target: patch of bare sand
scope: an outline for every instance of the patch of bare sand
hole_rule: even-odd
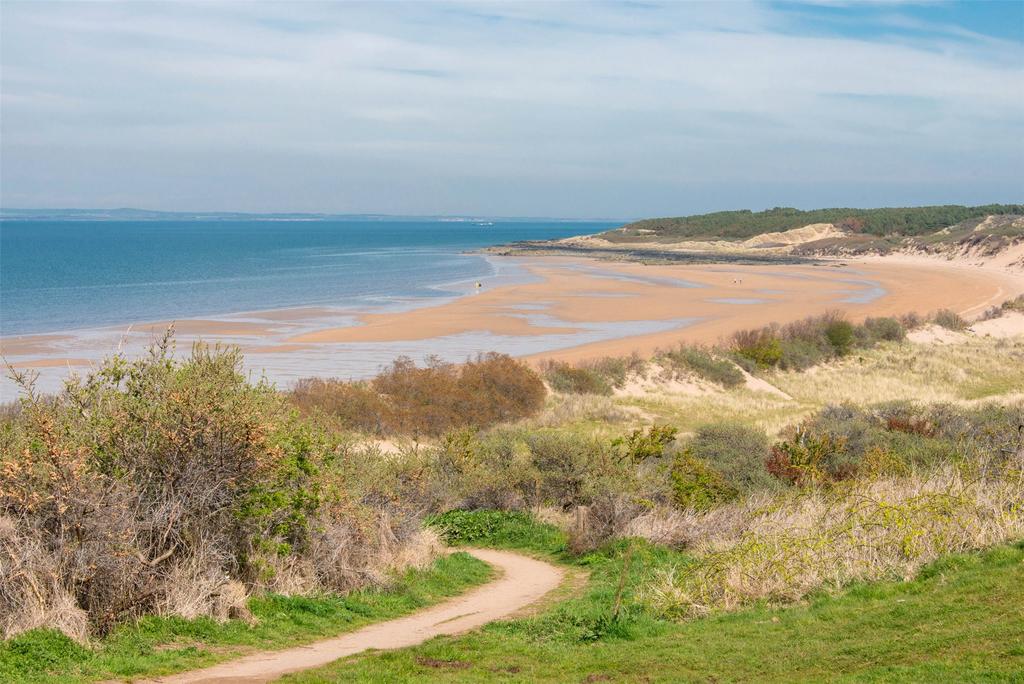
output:
[[[680,375],[667,370],[658,364],[652,363],[647,366],[642,373],[634,374],[628,377],[621,387],[615,388],[614,395],[620,397],[648,397],[654,394],[662,394],[688,396],[698,396],[710,393],[715,390],[710,386],[698,380]]]
[[[1011,311],[1003,313],[1000,317],[977,322],[971,326],[970,331],[979,336],[998,338],[1004,338],[1024,336],[1024,313]]]
[[[372,625],[339,637],[276,652],[262,652],[208,668],[151,680],[165,684],[206,683],[259,684],[274,680],[286,674],[321,666],[368,649],[391,650],[416,645],[436,636],[459,634],[514,614],[541,598],[559,586],[564,574],[564,570],[549,563],[516,553],[489,549],[466,549],[468,553],[492,565],[500,574],[499,578],[452,600],[405,617]]]
[[[953,344],[962,342],[967,338],[967,334],[962,332],[953,331],[935,324],[931,324],[919,329],[911,331],[907,335],[907,339],[912,343],[925,345],[930,344]]]
[[[14,362],[9,365],[15,368],[22,368],[26,369],[39,368],[61,367],[65,366],[69,367],[77,367],[88,366],[92,363],[89,359],[75,358],[46,358],[33,360]]]
[[[7,356],[18,356],[40,354],[52,354],[58,348],[54,345],[74,339],[72,335],[60,334],[40,334],[36,335],[16,336],[0,338],[0,354]]]
[[[792,247],[819,240],[847,235],[830,223],[817,223],[784,231],[765,233],[755,236],[741,243],[744,247],[751,248]]]
[[[138,333],[147,333],[157,335],[163,334],[172,325],[176,333],[188,335],[218,335],[231,336],[235,335],[250,336],[266,336],[274,332],[278,326],[271,326],[266,324],[242,321],[194,319],[181,319],[183,320],[139,323],[131,326],[132,331]]]

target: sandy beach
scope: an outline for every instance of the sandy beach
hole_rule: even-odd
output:
[[[680,341],[715,343],[738,329],[791,321],[835,309],[844,310],[851,319],[950,308],[969,317],[1024,290],[1024,274],[953,265],[926,259],[869,259],[804,266],[647,265],[632,263],[553,258],[533,261],[526,266],[541,281],[503,287],[438,306],[391,314],[368,314],[358,317],[361,325],[321,330],[296,336],[289,341],[299,343],[387,342],[438,337],[480,330],[507,335],[532,335],[564,332],[568,324],[691,319],[670,330],[632,335],[533,355],[572,360],[635,352],[645,354]]]
[[[577,361],[609,355],[648,354],[682,341],[713,344],[740,329],[795,320],[838,308],[851,319],[950,308],[969,318],[1008,298],[1024,292],[1024,273],[1018,270],[970,265],[921,257],[866,258],[801,265],[658,265],[562,257],[493,257],[513,261],[525,278],[489,285],[461,296],[384,311],[362,311],[336,307],[303,307],[174,322],[179,351],[199,340],[240,345],[250,369],[283,384],[308,376],[366,377],[400,354],[420,359],[432,353],[456,362],[481,351],[500,351],[534,360],[544,358]],[[173,322],[163,321],[69,333],[0,338],[3,357],[15,367],[36,369],[46,388],[54,389],[71,368],[83,368],[120,349],[130,354],[142,349]],[[4,398],[12,388],[5,379]]]

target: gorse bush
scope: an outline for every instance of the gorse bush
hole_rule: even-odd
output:
[[[0,575],[0,632],[10,634],[54,623],[78,639],[148,613],[228,617],[244,612],[246,594],[254,588],[288,591],[325,589],[342,590],[384,578],[393,557],[422,538],[407,514],[390,505],[365,506],[343,476],[344,449],[327,435],[299,422],[271,385],[247,383],[240,371],[239,351],[196,345],[185,362],[172,360],[169,336],[137,362],[114,356],[85,378],[71,379],[62,393],[49,399],[37,396],[26,377],[22,410],[7,421],[0,432],[0,562],[12,571]]]
[[[766,368],[778,366],[783,357],[783,348],[780,340],[772,328],[765,329],[737,331],[732,338],[732,350],[737,356],[750,361],[760,368]]]
[[[291,394],[292,401],[306,413],[321,412],[346,428],[376,434],[393,434],[435,437],[461,427],[483,427],[532,415],[542,407],[546,391],[539,376],[525,364],[505,354],[482,354],[460,366],[429,357],[424,367],[419,367],[407,356],[398,359],[370,382],[354,382],[312,379],[300,381]]]
[[[903,324],[899,320],[889,317],[873,318],[869,317],[864,320],[862,327],[866,334],[868,340],[874,340],[894,342],[898,342],[903,341],[906,337],[906,330]],[[858,346],[868,346],[862,343]]]

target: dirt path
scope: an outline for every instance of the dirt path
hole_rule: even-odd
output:
[[[539,599],[559,585],[564,573],[556,566],[515,553],[488,549],[469,549],[469,553],[493,566],[502,574],[498,579],[451,600],[405,617],[371,625],[335,638],[281,651],[262,652],[207,668],[151,680],[159,684],[210,683],[252,684],[272,681],[286,674],[320,666],[367,649],[389,650],[415,645],[439,635],[458,634],[510,615]]]

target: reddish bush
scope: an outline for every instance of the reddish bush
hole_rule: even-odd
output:
[[[300,381],[292,393],[292,401],[306,412],[321,412],[337,420],[346,427],[376,434],[404,434],[416,436],[437,436],[458,427],[483,427],[532,415],[544,405],[545,389],[539,376],[525,364],[503,354],[492,353],[479,356],[460,366],[433,357],[421,368],[406,356],[398,359],[370,382],[352,382],[312,379]]]

